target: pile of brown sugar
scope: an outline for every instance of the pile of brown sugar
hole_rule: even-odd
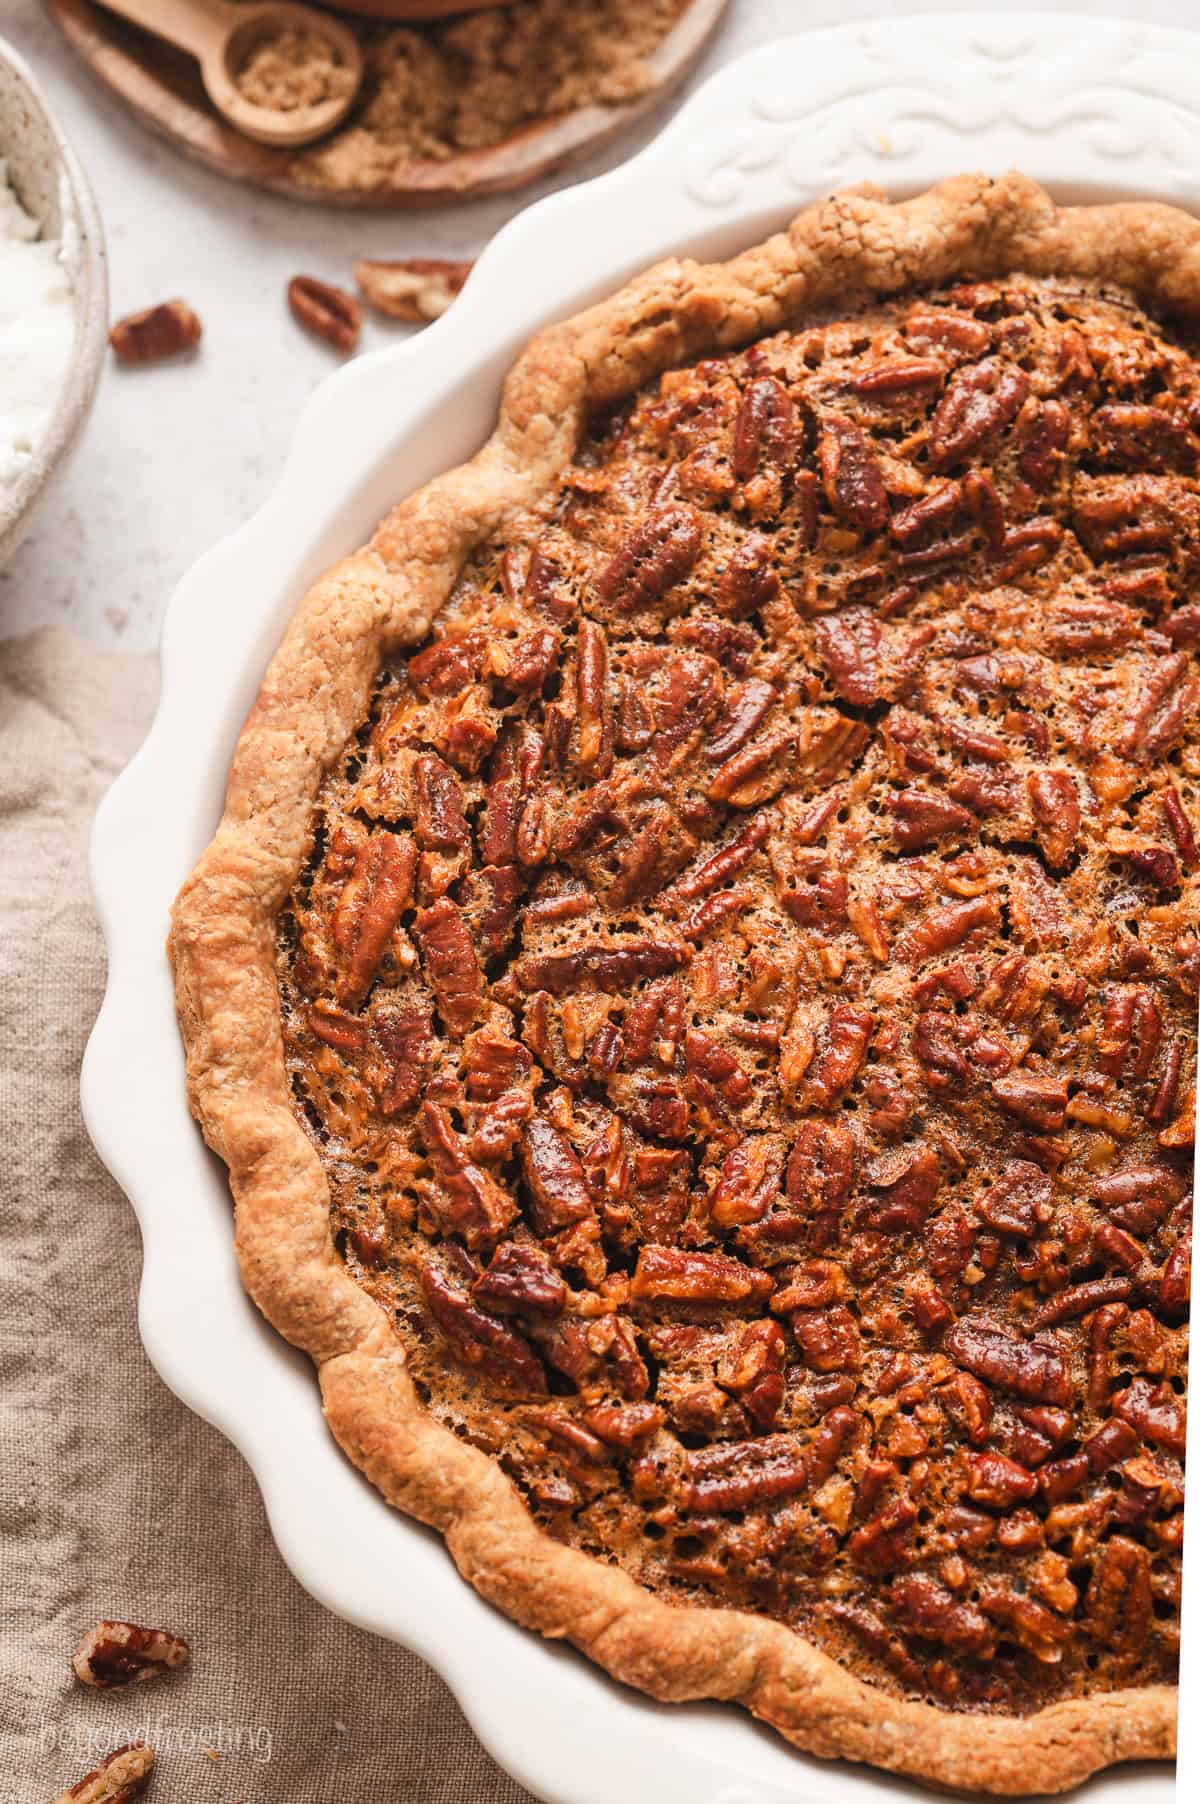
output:
[[[541,119],[591,103],[614,104],[637,97],[656,85],[646,60],[683,13],[688,0],[513,0],[512,4],[436,23],[398,27],[348,20],[362,42],[366,67],[362,96],[343,128],[294,158],[291,173],[315,187],[340,190],[388,185],[405,166],[421,160],[443,161],[461,152],[487,149]],[[247,97],[269,105],[268,92],[301,91],[310,102],[314,55],[299,41],[306,33],[274,40],[257,77],[244,69]],[[328,51],[322,46],[317,56],[324,60],[313,86],[329,81]],[[285,53],[297,62],[290,77],[278,66]]]
[[[352,71],[342,63],[332,45],[317,32],[289,28],[257,45],[236,74],[236,84],[242,96],[253,104],[280,112],[310,107],[346,95],[353,83]]]

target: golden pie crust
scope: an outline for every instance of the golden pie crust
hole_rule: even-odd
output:
[[[331,569],[301,602],[238,739],[221,827],[176,901],[170,944],[193,1108],[207,1141],[229,1166],[243,1283],[275,1328],[317,1362],[326,1417],[339,1444],[392,1504],[440,1530],[463,1577],[519,1623],[573,1643],[615,1677],[660,1699],[734,1699],[807,1752],[867,1762],[950,1787],[1015,1794],[1062,1790],[1115,1761],[1171,1757],[1175,1748],[1176,1688],[1155,1684],[1066,1700],[1021,1717],[955,1712],[894,1696],[864,1681],[781,1623],[743,1611],[665,1602],[625,1573],[544,1533],[500,1465],[436,1420],[419,1398],[388,1315],[349,1274],[333,1245],[326,1171],[294,1108],[285,1055],[276,959],[276,922],[309,856],[318,791],[369,711],[382,660],[425,637],[473,550],[560,479],[594,413],[615,406],[660,373],[706,354],[732,351],[802,316],[947,284],[1020,274],[1120,284],[1158,315],[1200,323],[1200,222],[1159,204],[1060,209],[1028,179],[961,176],[899,206],[872,190],[850,190],[801,213],[787,230],[722,265],[667,260],[588,312],[538,335],[509,374],[497,429],[479,454],[394,508],[366,547]]]

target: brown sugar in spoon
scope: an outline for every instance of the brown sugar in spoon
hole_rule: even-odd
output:
[[[284,148],[307,144],[332,130],[347,114],[361,85],[363,66],[360,46],[351,28],[312,7],[287,0],[260,0],[259,4],[234,6],[227,0],[102,0],[105,6],[198,59],[205,90],[213,106],[241,134],[264,144]],[[284,109],[255,105],[240,92],[235,77],[255,49],[289,30],[310,32],[325,41],[351,77],[346,92],[307,106]]]

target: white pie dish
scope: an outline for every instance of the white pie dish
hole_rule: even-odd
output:
[[[215,826],[231,745],[292,606],[322,567],[362,541],[392,500],[475,449],[491,425],[500,378],[531,329],[608,291],[630,272],[672,250],[722,255],[761,236],[824,190],[869,178],[903,195],[960,169],[1021,167],[1064,199],[1161,198],[1200,212],[1200,118],[1190,107],[1188,34],[1050,15],[896,20],[777,43],[731,67],[698,95],[657,143],[624,169],[530,209],[495,240],[450,315],[415,342],[356,362],[326,384],[304,413],[280,485],[261,513],[199,563],[172,598],[163,635],[163,703],[147,744],[107,798],[96,824],[92,873],[110,950],[110,986],[83,1070],[84,1110],[97,1147],[136,1205],[145,1238],[142,1337],[163,1378],[243,1449],[261,1484],[278,1544],[302,1583],[333,1610],[422,1652],[449,1680],[482,1740],[523,1784],[556,1804],[778,1804],[801,1797],[824,1803],[903,1783],[870,1771],[809,1761],[735,1711],[710,1706],[664,1709],[615,1686],[583,1661],[515,1629],[462,1584],[437,1539],[392,1512],[341,1457],[324,1427],[310,1366],[274,1336],[242,1293],[233,1254],[227,1184],[188,1117],[163,943],[170,901]],[[1164,1800],[1175,1783],[1168,1769],[1138,1768],[1096,1778],[1087,1795]]]
[[[74,318],[74,340],[51,415],[29,461],[12,485],[0,485],[0,566],[5,562],[33,523],[34,512],[58,469],[66,462],[87,418],[106,355],[108,302],[104,239],[100,218],[88,181],[26,63],[0,38],[0,151],[21,204],[41,224],[43,236],[61,240],[61,258],[70,284]]]

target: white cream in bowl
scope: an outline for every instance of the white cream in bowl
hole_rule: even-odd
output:
[[[59,240],[42,238],[39,223],[25,211],[10,183],[6,163],[0,157],[0,500],[29,467],[35,448],[49,425],[71,359],[75,332],[74,299]]]

